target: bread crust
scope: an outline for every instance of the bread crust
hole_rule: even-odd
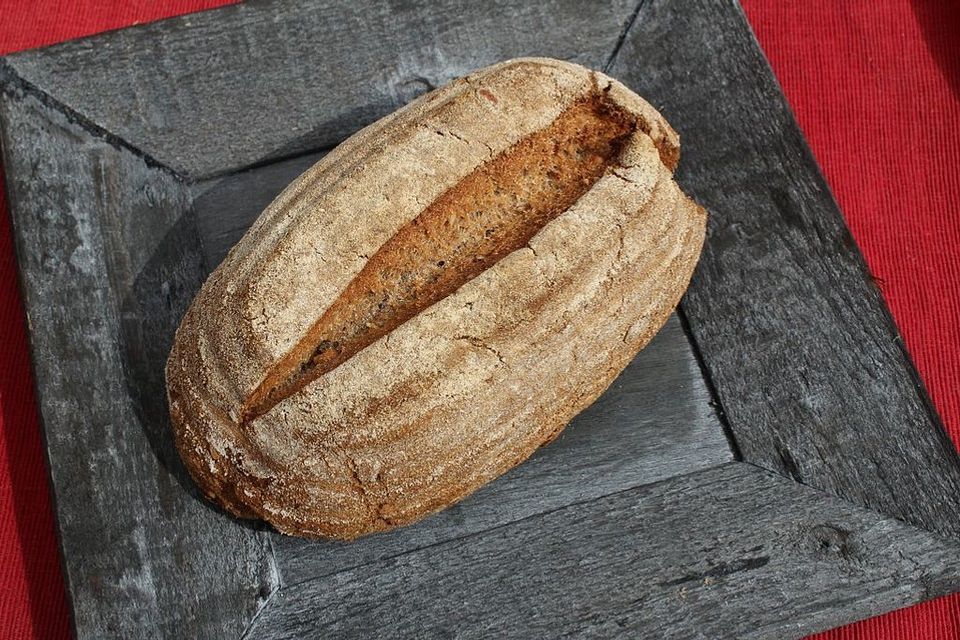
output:
[[[488,67],[428,94],[354,135],[292,183],[265,211],[204,284],[181,323],[166,368],[169,406],[177,445],[186,466],[205,494],[238,516],[263,518],[290,535],[349,539],[412,522],[461,499],[521,461],[558,434],[571,418],[595,400],[666,321],[688,284],[703,243],[706,213],[680,191],[671,176],[680,154],[678,137],[656,110],[617,81],[570,63],[527,57]],[[542,226],[528,242],[259,416],[245,417],[244,405],[278,361],[295,348],[382,246],[453,185],[550,123],[590,92],[600,91],[636,118],[636,128],[616,162],[573,205]]]

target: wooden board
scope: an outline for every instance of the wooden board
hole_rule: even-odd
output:
[[[844,497],[856,503],[952,537],[960,536],[960,471],[956,451],[939,422],[871,276],[759,49],[744,34],[744,19],[735,11],[718,12],[713,0],[690,0],[678,12],[676,3],[658,0],[645,3],[642,15],[626,39],[611,73],[653,100],[682,135],[683,159],[677,179],[711,212],[707,241],[696,278],[682,307],[743,459]]]
[[[515,636],[794,637],[960,588],[960,464],[931,407],[835,206],[736,3],[724,0],[619,0],[476,3],[404,1],[362,7],[340,0],[309,4],[257,3],[192,15],[0,59],[0,133],[66,575],[78,637],[201,637],[206,638]],[[660,107],[684,138],[679,181],[711,211],[709,235],[702,263],[679,313],[596,404],[579,416],[556,442],[464,502],[413,526],[348,544],[284,538],[260,524],[235,521],[201,500],[172,448],[161,369],[179,319],[203,279],[279,190],[345,136],[416,96],[476,67],[518,55],[549,55],[608,70]]]
[[[404,637],[521,638],[539,637],[780,638],[803,634],[899,603],[905,597],[931,597],[960,587],[960,544],[953,543],[948,554],[937,536],[832,497],[750,465],[734,463],[578,504],[486,532],[280,589],[252,627],[248,637],[276,639],[308,637],[319,628],[331,637],[382,638]],[[939,568],[942,574],[928,577],[926,566]],[[910,545],[911,556],[903,556],[902,545]]]
[[[69,106],[78,115],[152,161],[193,179],[228,173],[279,158],[333,146],[362,125],[373,121],[421,94],[471,70],[507,58],[537,53],[575,61],[596,68],[606,64],[635,9],[633,0],[594,0],[586,5],[577,0],[469,2],[465,0],[358,3],[326,0],[293,6],[270,2],[228,7],[11,56],[7,63],[30,85]]]

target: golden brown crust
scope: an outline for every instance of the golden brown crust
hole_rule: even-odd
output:
[[[440,195],[368,257],[361,271],[353,278],[290,351],[272,365],[255,390],[247,398],[241,413],[241,423],[263,414],[279,402],[336,367],[429,306],[446,297],[510,253],[524,246],[545,224],[571,207],[617,160],[636,127],[634,115],[622,109],[601,90],[594,90],[562,111],[551,124],[521,139],[507,150],[484,163]]]
[[[526,458],[597,397],[663,324],[685,290],[703,242],[705,212],[683,195],[671,178],[680,151],[676,134],[654,109],[618,82],[575,65],[546,59],[522,59],[494,65],[427,95],[359,133],[305,173],[272,203],[204,285],[180,326],[167,367],[168,392],[178,449],[204,493],[241,517],[262,517],[286,533],[347,539],[414,521],[462,498]],[[285,356],[313,340],[317,322],[335,303],[349,309],[356,280],[380,249],[456,186],[467,184],[524,140],[534,139],[588,96],[601,92],[631,116],[636,126],[612,163],[590,174],[589,188],[568,207],[547,217],[508,251],[384,332],[260,413],[244,416],[245,405]]]

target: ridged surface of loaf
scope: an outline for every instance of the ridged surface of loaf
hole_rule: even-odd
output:
[[[356,134],[300,177],[272,203],[204,285],[179,328],[166,371],[171,414],[180,455],[204,492],[236,515],[263,518],[286,533],[348,539],[413,521],[459,500],[528,457],[598,396],[663,324],[687,286],[703,242],[705,213],[682,193],[671,177],[680,153],[676,134],[655,110],[617,81],[575,65],[547,59],[518,59],[490,67],[433,92]],[[524,215],[540,215],[535,225],[505,238],[497,249],[495,232],[469,246],[476,268],[463,261],[451,234],[438,233],[463,208],[464,229],[480,228],[466,217],[481,214],[477,201],[503,226],[522,225]],[[566,164],[551,155],[563,151],[562,139],[551,148],[541,133],[567,118],[573,135],[600,140],[570,147],[580,161]],[[380,296],[395,280],[412,293],[404,300],[363,307],[366,292]],[[417,250],[406,256],[389,248],[423,224],[434,243],[403,240]],[[499,177],[517,186],[515,215],[505,204]],[[540,167],[560,182],[558,195],[538,185]],[[591,100],[586,124],[571,120]],[[629,131],[616,123],[624,113],[631,123]],[[431,262],[412,270],[419,255]],[[445,283],[442,295],[424,296]]]

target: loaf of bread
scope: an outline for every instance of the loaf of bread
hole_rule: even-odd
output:
[[[688,284],[704,239],[706,213],[683,194],[671,177],[680,155],[677,135],[657,111],[623,85],[598,72],[556,60],[531,58],[506,61],[452,82],[358,132],[294,181],[264,212],[205,283],[179,327],[166,370],[169,405],[177,445],[186,467],[206,495],[237,516],[264,519],[286,534],[347,539],[409,523],[458,501],[520,462],[555,437],[574,416],[596,399],[665,322]]]

